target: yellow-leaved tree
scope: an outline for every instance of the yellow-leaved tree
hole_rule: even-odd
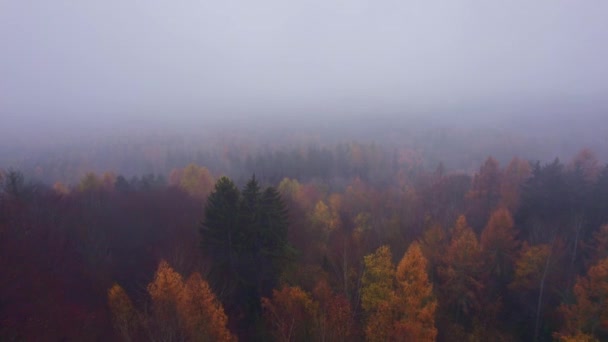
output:
[[[362,307],[366,313],[370,313],[377,309],[381,303],[390,299],[393,291],[394,273],[395,272],[390,247],[386,246],[379,247],[374,253],[364,257],[364,262],[365,270],[362,277],[361,299]]]
[[[416,242],[411,244],[398,265],[396,271],[392,265],[390,249],[384,245],[373,254],[365,257],[364,262],[366,266],[362,291],[362,305],[368,316],[365,329],[366,340],[371,341],[434,341],[437,335],[437,330],[435,326],[435,313],[437,306],[437,302],[433,294],[433,288],[428,276],[427,270],[428,262],[424,256],[419,244]]]
[[[365,333],[367,341],[385,341],[389,338],[390,328],[392,324],[392,309],[389,304],[394,296],[394,276],[395,272],[390,247],[385,245],[380,247],[373,253],[364,257],[364,263],[365,269],[362,277],[361,300],[361,305],[367,317],[367,321],[365,329]]]
[[[195,164],[188,164],[185,168],[172,170],[169,177],[169,182],[171,185],[179,187],[190,195],[197,198],[204,199],[210,194],[213,189],[215,181],[210,171],[205,167],[199,166]]]

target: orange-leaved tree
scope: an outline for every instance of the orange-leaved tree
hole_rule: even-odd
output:
[[[442,265],[447,247],[448,242],[447,235],[442,226],[438,224],[434,224],[425,230],[421,239],[420,240],[420,247],[429,264],[429,274],[432,281],[437,281],[438,278],[437,271],[440,265]]]
[[[352,309],[350,303],[344,294],[337,294],[333,292],[326,280],[322,279],[317,283],[313,292],[314,298],[319,304],[317,324],[317,339],[323,341],[348,341],[352,339],[353,332],[354,320]]]
[[[467,193],[466,197],[468,204],[468,212],[467,216],[475,229],[480,229],[487,220],[493,210],[497,207],[500,202],[501,196],[501,185],[502,173],[500,169],[499,164],[494,158],[489,157],[480,168],[478,173],[474,176],[470,191]]]
[[[560,310],[565,319],[562,331],[555,336],[560,337],[564,337],[586,334],[601,339],[608,338],[608,257],[601,260],[595,265],[588,270],[587,276],[578,278],[574,288],[574,294],[576,302],[570,305],[561,304]]]
[[[563,243],[559,240],[555,239],[551,244],[543,244],[531,246],[524,242],[520,252],[520,255],[515,264],[515,268],[513,280],[508,286],[515,298],[518,298],[520,315],[530,324],[527,329],[530,333],[534,332],[534,336],[527,336],[531,339],[537,339],[543,323],[543,317],[548,310],[557,293],[562,282],[562,276],[559,267],[564,255]],[[535,326],[530,325],[533,321]]]
[[[138,327],[138,314],[133,305],[132,302],[122,287],[115,283],[108,291],[108,303],[112,316],[114,328],[125,341],[132,341]]]
[[[482,233],[480,240],[485,272],[489,279],[493,279],[496,284],[495,292],[502,292],[507,283],[509,282],[513,274],[515,260],[516,260],[519,247],[519,243],[516,238],[513,220],[509,211],[503,207],[493,212],[488,223]]]
[[[531,175],[531,167],[529,162],[515,157],[511,161],[507,166],[504,171],[501,184],[501,201],[502,205],[512,212],[518,209],[522,186]]]
[[[227,329],[228,318],[221,304],[212,291],[209,285],[202,277],[199,273],[194,273],[187,280],[179,298],[178,307],[178,311],[181,322],[181,328],[186,334],[188,340],[195,341],[233,341],[236,339]]]
[[[414,242],[410,246],[397,266],[396,275],[396,292],[394,304],[397,316],[394,325],[395,338],[406,341],[434,341],[437,334],[437,330],[435,326],[435,311],[437,307],[437,302],[433,294],[433,287],[428,277],[427,268],[427,261],[422,252],[418,243]]]
[[[285,286],[279,290],[273,290],[272,298],[262,298],[262,306],[265,320],[268,325],[273,336],[278,341],[284,342],[291,341],[307,341],[311,340],[314,333],[315,325],[315,320],[318,314],[318,303],[312,299],[310,295],[298,287]]]
[[[221,304],[211,290],[207,282],[197,273],[192,274],[185,284],[181,275],[173,270],[167,262],[162,260],[156,272],[154,279],[147,287],[152,303],[150,312],[141,313],[136,311],[126,293],[120,286],[115,284],[108,292],[108,302],[113,316],[114,326],[123,339],[127,341],[133,340],[142,327],[150,339],[155,338],[162,340],[217,341],[235,341],[236,339],[227,328],[227,317]]]
[[[152,300],[152,315],[153,321],[148,326],[154,330],[153,334],[170,338],[178,338],[181,334],[178,317],[177,307],[178,301],[184,286],[181,275],[173,270],[166,261],[162,260],[159,265],[153,281],[147,287],[148,292]]]
[[[439,268],[438,273],[440,280],[440,285],[439,292],[442,305],[442,311],[446,314],[451,317],[454,322],[461,323],[468,323],[480,309],[480,298],[482,287],[480,280],[481,263],[480,252],[480,247],[476,236],[472,229],[467,223],[465,217],[461,215],[457,220],[455,227],[452,230],[452,234],[450,242],[443,259],[443,265]]]
[[[590,243],[585,244],[586,264],[590,266],[596,264],[600,260],[608,257],[608,224],[604,224],[593,234],[593,238]]]

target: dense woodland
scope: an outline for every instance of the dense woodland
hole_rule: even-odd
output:
[[[565,161],[544,162],[487,157],[470,172],[439,163],[431,167],[409,150],[384,148],[378,145],[352,143],[320,148],[296,147],[251,154],[228,149],[198,156],[167,172],[126,177],[112,171],[79,173],[84,166],[51,162],[25,173],[7,167],[0,174],[0,341],[235,341],[552,341],[608,341],[608,169],[587,148]]]

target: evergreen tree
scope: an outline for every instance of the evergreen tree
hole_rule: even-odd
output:
[[[239,190],[229,178],[221,177],[217,182],[213,191],[208,198],[204,213],[204,218],[200,231],[202,238],[202,244],[203,252],[213,260],[210,271],[210,275],[216,292],[228,298],[223,298],[229,302],[237,286],[238,272],[237,260],[241,250],[239,234],[238,214],[240,194]]]
[[[247,183],[241,192],[228,177],[221,177],[208,199],[201,231],[203,251],[212,259],[210,278],[216,287],[215,292],[224,294],[224,301],[229,311],[238,312],[240,316],[248,317],[242,323],[246,325],[253,323],[261,313],[260,297],[271,295],[271,290],[277,286],[279,277],[291,255],[292,251],[287,242],[288,214],[286,207],[277,190],[269,186],[263,192],[254,175]],[[252,326],[243,326],[244,331]]]
[[[260,224],[259,238],[261,243],[260,255],[269,262],[276,274],[278,274],[280,270],[285,264],[293,253],[287,241],[288,227],[288,212],[286,206],[277,190],[273,187],[268,187],[262,195],[260,204],[261,214],[259,218]],[[274,284],[268,284],[272,286],[268,290],[274,287]]]
[[[261,312],[260,297],[259,274],[264,265],[260,263],[259,252],[261,247],[258,241],[258,236],[261,229],[260,220],[260,187],[254,176],[247,183],[242,191],[237,215],[238,219],[239,232],[238,233],[241,250],[239,254],[239,276],[240,282],[238,290],[238,301],[242,306],[247,316],[256,316]]]

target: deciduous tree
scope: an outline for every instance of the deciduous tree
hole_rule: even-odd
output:
[[[199,273],[194,273],[187,280],[179,297],[178,308],[182,329],[185,330],[185,334],[190,341],[235,341],[236,339],[227,328],[228,319],[221,304],[215,296],[207,282],[203,279]]]
[[[161,261],[155,274],[154,280],[146,287],[152,300],[152,308],[153,320],[147,325],[151,330],[153,335],[158,335],[168,339],[177,339],[182,337],[183,333],[180,329],[178,310],[178,303],[183,291],[184,285],[181,275],[173,270],[165,260]]]
[[[420,247],[418,243],[414,242],[410,246],[397,266],[396,275],[396,294],[394,303],[397,316],[394,325],[394,336],[400,340],[409,341],[434,341],[437,334],[437,330],[435,326],[435,311],[437,307],[437,302],[434,297],[433,292],[433,287],[428,278],[427,269],[427,260],[423,255]]]
[[[472,226],[479,231],[490,215],[492,211],[496,208],[500,201],[502,174],[497,161],[493,157],[488,157],[474,178],[470,190],[466,196],[469,202],[469,208],[467,216],[472,223]]]
[[[519,243],[516,238],[516,233],[514,229],[514,223],[510,213],[507,209],[502,208],[493,212],[488,223],[483,231],[481,235],[481,249],[486,275],[499,287],[495,289],[500,293],[510,280],[512,276],[515,261],[517,257],[517,252],[519,247]]]
[[[521,321],[528,325],[527,330],[530,334],[526,337],[532,339],[537,339],[543,322],[543,316],[548,310],[549,305],[553,300],[558,289],[561,283],[560,278],[559,265],[564,256],[562,244],[559,240],[555,240],[550,244],[544,244],[531,246],[526,243],[523,244],[519,257],[516,262],[513,281],[508,286],[515,298],[519,298],[520,312]],[[533,326],[530,322],[534,322]]]
[[[513,212],[518,208],[521,188],[524,183],[531,176],[531,168],[529,162],[515,157],[510,162],[504,170],[501,182],[500,192],[502,205],[512,212]]]
[[[206,167],[202,167],[192,163],[181,169],[176,169],[172,170],[169,179],[170,185],[176,186],[182,189],[192,196],[197,198],[204,199],[210,194],[214,186],[214,179],[210,172]]]
[[[130,299],[122,287],[115,283],[108,291],[108,304],[112,315],[113,323],[115,329],[125,341],[132,341],[134,337],[134,334],[138,324],[138,315]]]
[[[273,290],[273,294],[271,298],[262,298],[262,305],[266,322],[269,324],[271,331],[277,341],[309,341],[312,337],[314,333],[315,319],[318,313],[318,303],[314,301],[308,293],[297,287],[284,286],[281,290]]]
[[[173,270],[164,259],[159,265],[154,278],[147,288],[152,301],[151,311],[142,313],[137,312],[128,296],[120,286],[116,284],[108,291],[108,301],[112,314],[115,328],[125,340],[138,340],[136,333],[140,324],[144,327],[149,339],[165,341],[185,340],[192,341],[237,341],[227,328],[228,319],[221,304],[218,300],[208,284],[199,273],[193,273],[184,284],[181,275]]]
[[[597,338],[608,338],[608,258],[600,260],[596,265],[591,267],[585,277],[579,277],[574,287],[574,294],[576,302],[570,305],[562,305],[560,308],[565,320],[565,324],[562,331],[558,336],[575,336],[583,334],[588,334]]]
[[[455,226],[452,231],[452,236],[443,261],[443,266],[439,268],[440,287],[439,291],[442,299],[443,310],[453,317],[454,321],[462,323],[469,323],[478,311],[480,307],[480,296],[482,288],[482,283],[480,282],[481,260],[480,255],[480,247],[476,236],[471,227],[469,227],[464,216],[460,216],[457,221]]]
[[[334,293],[328,284],[325,280],[320,280],[315,287],[313,292],[314,298],[319,304],[316,334],[316,339],[322,341],[348,341],[353,337],[354,323],[354,319],[352,309],[350,303],[344,295]]]
[[[374,253],[364,257],[364,262],[365,268],[362,279],[361,298],[362,307],[368,314],[377,309],[381,303],[390,299],[393,291],[394,274],[395,270],[392,261],[392,255],[389,246],[380,246]]]

